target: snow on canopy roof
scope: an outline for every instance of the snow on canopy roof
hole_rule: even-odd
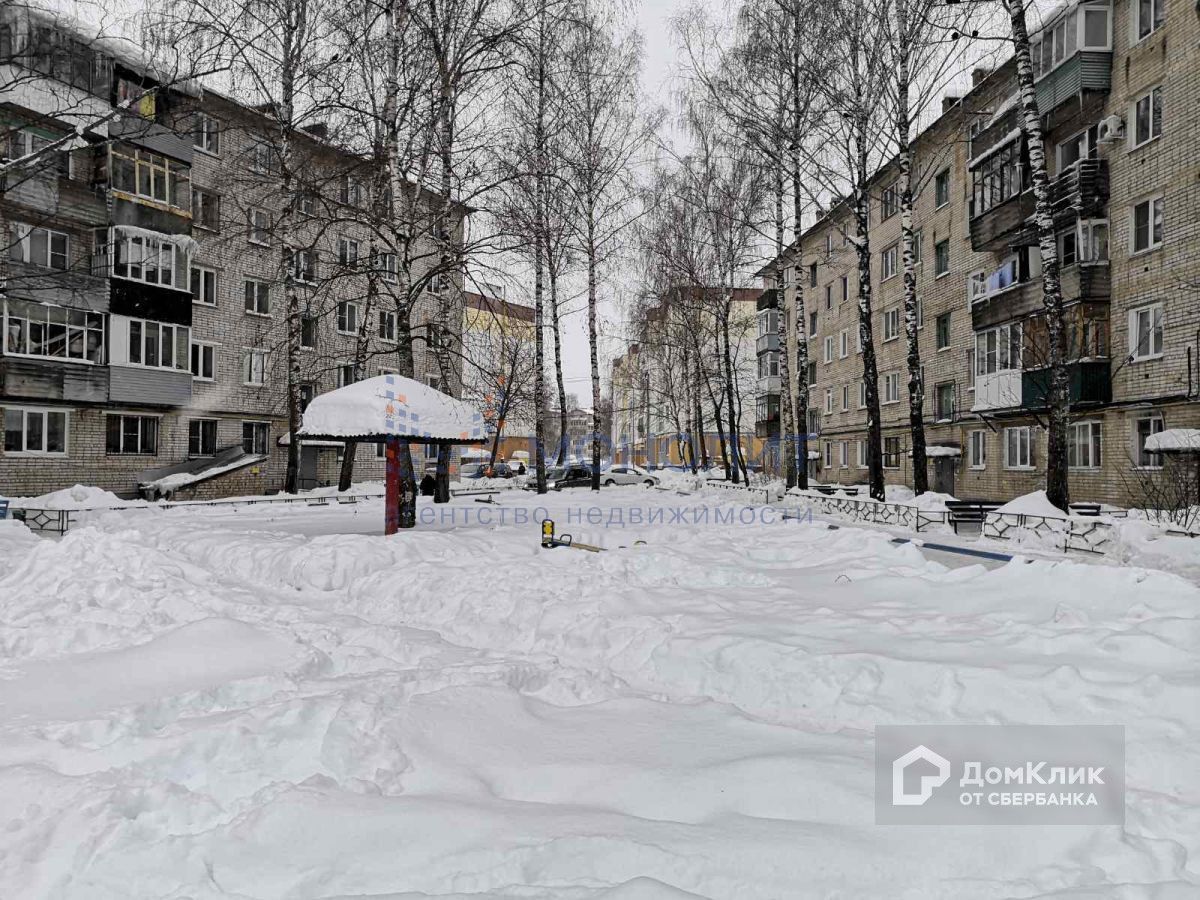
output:
[[[381,440],[392,437],[416,441],[465,443],[482,442],[485,438],[483,416],[475,407],[412,379],[390,374],[373,377],[318,396],[306,408],[299,434],[303,437],[366,439]]]
[[[1200,453],[1200,429],[1168,429],[1148,436],[1145,442],[1144,449],[1148,452],[1195,452]]]

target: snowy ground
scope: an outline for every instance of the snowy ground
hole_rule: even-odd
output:
[[[1200,897],[1200,587],[1166,573],[1068,561],[949,568],[876,531],[805,524],[680,524],[669,510],[743,506],[731,500],[627,488],[604,491],[598,504],[624,513],[667,505],[664,524],[617,530],[567,524],[571,505],[593,506],[588,492],[503,495],[499,508],[455,500],[458,519],[383,539],[381,502],[353,506],[153,509],[95,514],[59,541],[36,538],[16,523],[0,522],[0,896],[6,898],[507,898],[640,900],[766,898]],[[875,827],[872,818],[872,728],[877,724],[949,722],[1118,723],[1128,728],[1126,829]],[[578,539],[607,544],[610,553],[539,549],[537,524],[511,525],[516,508],[541,505]]]

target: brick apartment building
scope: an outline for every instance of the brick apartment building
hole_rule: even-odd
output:
[[[5,437],[0,452],[0,495],[33,495],[85,482],[129,496],[167,474],[182,473],[187,484],[176,496],[212,496],[273,491],[282,486],[287,450],[287,290],[297,291],[301,310],[302,400],[355,379],[398,370],[398,322],[389,288],[396,283],[396,259],[362,223],[370,178],[363,159],[338,149],[318,126],[296,138],[293,152],[303,155],[306,188],[284,197],[268,116],[196,84],[158,81],[154,71],[65,20],[24,9],[0,10],[0,156],[13,160],[77,132],[60,150],[10,173],[0,189],[0,233],[7,237],[0,270],[0,401]],[[458,364],[445,380],[430,345],[437,340],[456,340],[462,327],[461,283],[432,277],[411,315],[416,377],[454,394],[461,388]],[[335,482],[344,446],[313,443],[301,447],[301,487]],[[382,478],[383,463],[374,445],[357,448],[356,478]],[[355,353],[360,333],[366,336],[366,355]],[[462,211],[455,209],[452,227],[462,229]],[[285,204],[295,204],[283,233]],[[377,300],[367,317],[366,297]]]
[[[1034,36],[1035,76],[1046,141],[1067,311],[1072,413],[1069,437],[1071,497],[1135,506],[1163,459],[1143,451],[1145,437],[1163,429],[1200,425],[1200,161],[1193,142],[1200,131],[1200,18],[1186,5],[1119,0],[1067,4]],[[920,336],[931,488],[959,495],[1010,498],[1045,486],[1047,374],[1040,274],[1026,151],[1019,127],[1014,64],[1011,59],[992,73],[978,73],[967,96],[945,99],[942,115],[915,140]],[[796,290],[803,290],[808,325],[812,473],[821,481],[849,484],[866,481],[866,427],[858,337],[857,256],[843,235],[853,229],[849,209],[836,207],[804,232],[787,253],[783,313],[794,317]],[[873,178],[870,224],[874,330],[878,358],[886,482],[912,485],[897,175],[892,163]],[[759,334],[773,329],[779,296],[767,266]],[[760,391],[760,429],[778,434],[778,395]]]

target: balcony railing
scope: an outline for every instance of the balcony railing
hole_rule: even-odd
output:
[[[756,344],[756,353],[760,355],[766,352],[777,352],[779,349],[779,337],[777,333],[766,333],[758,336]]]
[[[1068,366],[1070,401],[1072,405],[1083,404],[1103,404],[1111,401],[1111,377],[1109,359],[1078,361]],[[1028,409],[1043,409],[1049,405],[1050,389],[1050,368],[1035,369],[1022,372],[1022,405]]]
[[[971,308],[973,330],[981,330],[1038,312],[1044,308],[1043,280],[1038,276],[1016,284],[1001,292],[974,302]],[[1084,302],[1107,303],[1111,296],[1109,264],[1105,261],[1097,264],[1077,263],[1061,270],[1060,282],[1064,303]]]
[[[1060,228],[1079,218],[1106,218],[1109,195],[1109,177],[1108,160],[1084,159],[1064,171],[1049,184],[1049,196],[1056,227]],[[970,232],[973,250],[999,252],[1011,247],[1030,246],[1037,243],[1036,229],[1031,221],[1036,207],[1033,192],[1027,189],[975,215],[974,199],[971,203]]]

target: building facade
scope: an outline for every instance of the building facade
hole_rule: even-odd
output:
[[[481,285],[478,292],[469,291],[464,294],[463,344],[466,357],[463,374],[463,396],[481,408],[488,426],[489,443],[483,448],[490,455],[495,434],[500,429],[496,458],[501,461],[512,459],[514,453],[532,453],[535,436],[535,414],[536,337],[534,308],[505,299],[501,290],[489,285]],[[498,427],[503,414],[503,428]]]
[[[173,483],[176,497],[272,492],[282,486],[287,453],[288,309],[293,294],[299,307],[302,402],[352,380],[398,370],[400,328],[393,298],[397,262],[362,221],[368,180],[362,159],[338,150],[317,127],[291,141],[310,183],[284,191],[271,118],[197,84],[159,82],[148,67],[90,41],[68,21],[25,10],[0,12],[0,66],[6,90],[0,116],[5,159],[16,160],[50,144],[63,149],[8,171],[0,198],[0,234],[4,234],[0,392],[5,438],[0,453],[0,494],[35,495],[82,482],[128,496]],[[433,350],[439,340],[456,340],[463,316],[444,311],[461,303],[461,284],[433,277],[411,314],[416,377],[453,393],[459,390],[458,364],[446,375]],[[307,444],[301,449],[301,487],[336,482],[344,446]],[[374,445],[356,448],[356,478],[383,478],[383,461]]]
[[[1072,413],[1068,441],[1072,498],[1136,506],[1163,460],[1142,450],[1145,438],[1163,428],[1196,427],[1200,414],[1200,165],[1191,143],[1200,126],[1199,20],[1185,7],[1122,0],[1068,4],[1033,36],[1036,86],[1043,123],[1066,311]],[[947,98],[942,116],[915,140],[918,320],[931,488],[964,497],[1010,498],[1044,487],[1049,362],[1027,151],[1019,126],[1014,63],[1010,60],[992,73],[977,73],[973,89],[963,98]],[[783,306],[794,315],[797,289],[803,292],[807,323],[813,471],[822,482],[852,483],[866,481],[866,420],[858,330],[856,254],[843,235],[853,228],[848,209],[835,208],[801,235],[785,256],[791,283],[783,285]],[[909,401],[896,170],[889,164],[872,181],[870,228],[874,331],[878,363],[886,481],[911,485]],[[768,275],[765,305],[777,287]]]

